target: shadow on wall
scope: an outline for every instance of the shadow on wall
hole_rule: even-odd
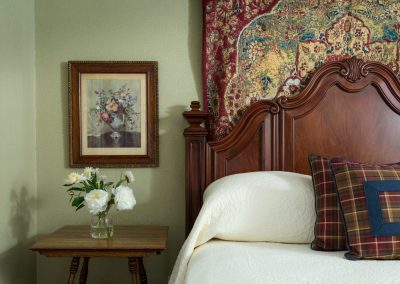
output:
[[[10,249],[0,254],[0,282],[17,284],[21,283],[28,284],[32,284],[36,283],[36,262],[35,253],[29,250],[35,239],[33,238],[28,239],[28,234],[33,223],[33,213],[35,206],[35,199],[31,197],[27,189],[24,186],[18,193],[15,189],[11,191],[10,197],[11,209],[10,219],[8,223],[8,226],[11,233],[16,242],[16,245]]]

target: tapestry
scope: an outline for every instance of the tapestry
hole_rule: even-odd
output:
[[[211,115],[209,126],[214,139],[220,139],[228,134],[248,106],[259,100],[285,96],[291,97],[299,94],[304,87],[310,74],[325,62],[338,61],[354,56],[367,60],[379,61],[389,67],[400,76],[399,65],[400,2],[399,0],[310,0],[306,1],[284,0],[203,0],[204,18],[203,78],[205,108]]]

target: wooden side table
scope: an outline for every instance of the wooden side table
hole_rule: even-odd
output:
[[[71,226],[63,227],[57,231],[37,241],[30,249],[36,251],[43,255],[50,257],[72,257],[68,284],[73,284],[75,280],[75,276],[79,268],[80,262],[80,258],[83,258],[83,264],[80,273],[79,284],[86,283],[88,272],[88,265],[90,257],[127,257],[129,270],[132,278],[132,283],[136,284],[139,278],[140,283],[147,283],[147,278],[142,258],[155,253],[159,254],[166,249],[166,245],[168,230],[168,226],[114,226],[114,237],[105,240],[90,238],[89,226]]]

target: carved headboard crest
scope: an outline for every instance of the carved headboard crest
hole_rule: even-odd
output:
[[[369,72],[368,66],[367,62],[365,62],[361,59],[357,59],[356,57],[352,57],[352,58],[344,60],[345,61],[341,62],[342,68],[339,73],[349,81],[351,82],[355,82],[367,76]]]

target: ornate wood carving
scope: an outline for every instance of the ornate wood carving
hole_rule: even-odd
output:
[[[301,94],[293,98],[280,98],[270,101],[260,101],[249,107],[233,131],[221,141],[205,141],[208,132],[199,125],[206,117],[206,113],[199,111],[198,103],[193,104],[191,126],[185,130],[186,144],[186,183],[187,233],[192,226],[202,203],[202,194],[208,184],[221,177],[235,173],[263,170],[282,170],[303,173],[309,173],[307,156],[312,152],[327,156],[342,156],[365,162],[395,162],[400,160],[400,146],[398,142],[400,135],[400,84],[395,74],[387,67],[376,62],[365,62],[355,57],[341,62],[333,62],[322,65],[311,77],[308,84]],[[193,119],[201,114],[201,120],[193,124]],[[187,117],[191,112],[185,112],[183,116]]]
[[[342,64],[343,68],[340,71],[341,75],[351,82],[355,82],[368,75],[369,71],[368,70],[368,65],[362,60],[355,57],[352,57],[352,58],[344,60]]]

